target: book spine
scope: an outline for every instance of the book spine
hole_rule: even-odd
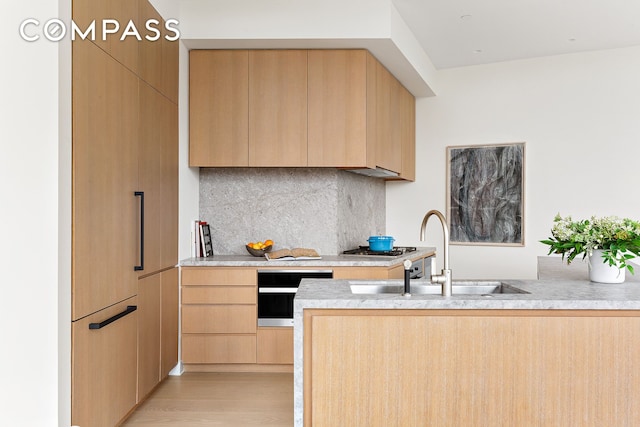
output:
[[[194,249],[193,247],[194,253],[194,257],[199,257],[200,255],[200,220],[195,220],[194,223],[194,231],[193,229],[194,237]]]
[[[207,224],[206,222],[202,221],[200,223],[199,231],[200,241],[200,245],[201,257],[206,257],[206,245],[204,233],[204,228]]]

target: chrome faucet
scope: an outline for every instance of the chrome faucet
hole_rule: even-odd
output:
[[[443,231],[444,243],[444,267],[442,270],[440,275],[431,274],[431,282],[441,284],[442,288],[442,296],[452,296],[452,285],[451,270],[449,267],[449,233],[444,215],[440,212],[436,210],[430,210],[425,216],[422,222],[420,233],[420,241],[424,241],[426,226],[429,218],[433,215],[437,216],[441,223]]]

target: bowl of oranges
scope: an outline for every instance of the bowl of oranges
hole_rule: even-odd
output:
[[[250,254],[256,257],[264,257],[265,253],[270,252],[273,247],[273,240],[268,239],[264,241],[253,242],[247,243],[245,247]]]

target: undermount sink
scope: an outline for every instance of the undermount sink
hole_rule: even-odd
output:
[[[499,281],[452,281],[452,295],[482,295],[505,294],[527,294],[527,292]],[[349,281],[352,294],[401,294],[405,291],[403,285],[400,281],[394,283],[386,282],[364,281]],[[437,284],[433,284],[427,282],[424,284],[411,284],[411,295],[437,295],[441,294],[441,286]]]

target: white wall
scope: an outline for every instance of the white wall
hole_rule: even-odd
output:
[[[70,221],[69,212],[70,188],[68,184],[69,170],[70,92],[64,93],[70,80],[70,65],[68,52],[64,46],[44,40],[28,43],[19,38],[18,25],[26,18],[33,17],[43,21],[70,10],[70,1],[33,0],[28,2],[17,2],[3,9],[3,24],[0,30],[0,48],[5,59],[0,70],[0,79],[4,84],[1,104],[0,127],[2,134],[0,141],[0,257],[2,261],[2,308],[0,312],[0,341],[3,349],[0,353],[0,362],[3,367],[0,391],[0,426],[47,426],[70,425],[70,338],[69,227]]]
[[[179,70],[179,217],[178,221],[179,227],[179,241],[178,256],[179,260],[191,257],[191,225],[195,219],[199,219],[199,168],[188,168],[189,162],[189,60],[188,50],[181,41],[180,43],[179,59],[180,63]]]
[[[555,213],[577,217],[613,215],[640,218],[640,201],[636,188],[640,176],[637,165],[640,152],[640,47],[567,55],[438,71],[438,93],[436,97],[418,99],[417,106],[417,179],[413,184],[387,183],[387,232],[404,244],[417,244],[422,217],[430,208],[445,210],[446,146],[526,141],[526,166],[525,246],[516,248],[500,247],[452,246],[450,256],[454,278],[536,278],[536,255],[546,255],[548,249],[538,241],[548,237]],[[442,240],[440,228],[430,221],[427,233],[427,244],[440,246]]]

